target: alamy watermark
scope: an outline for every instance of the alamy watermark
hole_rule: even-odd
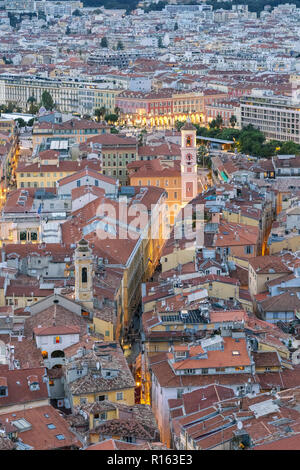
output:
[[[149,207],[141,203],[128,204],[126,200],[117,202],[99,204],[93,223],[94,231],[96,230],[97,237],[102,240],[110,239],[131,240],[136,240],[142,238],[157,240],[158,239],[166,241],[171,238],[177,240],[185,239],[184,240],[196,242],[198,246],[203,246],[204,236],[204,204],[198,204],[194,205],[188,204],[182,208],[178,208],[178,205],[171,205],[165,202],[161,204],[153,204],[149,211]]]

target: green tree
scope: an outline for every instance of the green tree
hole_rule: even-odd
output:
[[[112,113],[110,114],[106,114],[105,117],[105,121],[109,123],[116,123],[118,120],[118,116],[116,114]]]
[[[176,22],[174,26],[174,31],[178,30],[178,23]]]
[[[34,106],[36,102],[36,98],[34,96],[30,96],[27,101],[27,105],[29,105],[29,113],[31,114],[35,114],[34,111]]]
[[[82,12],[81,14],[80,10],[77,9],[73,11],[72,15],[75,16],[82,16]]]
[[[292,141],[286,141],[288,142],[284,142],[281,144],[280,151],[277,151],[277,153],[282,154],[288,155],[299,154],[300,152],[300,145]]]
[[[44,12],[40,11],[38,11],[38,19],[44,19],[42,20],[46,21],[46,16]]]
[[[241,133],[241,131],[237,129],[231,128],[223,128],[220,133],[219,136],[220,139],[226,140],[230,140],[230,141],[238,139]]]
[[[19,128],[20,127],[25,127],[26,125],[26,121],[25,123],[24,119],[20,118],[18,118],[14,120],[18,123]]]
[[[10,102],[7,102],[9,103],[5,106],[4,104],[4,112],[9,113],[10,113],[14,112],[15,108],[16,107],[14,103]]]
[[[121,40],[119,40],[117,44],[117,48],[115,49],[120,50],[124,50],[124,46]]]
[[[178,132],[179,132],[185,123],[178,120],[176,120],[175,123],[175,127]]]
[[[230,124],[232,128],[234,128],[237,122],[237,119],[235,115],[232,115],[230,118]]]
[[[205,157],[208,153],[207,147],[203,144],[199,146],[197,150],[197,163],[200,167],[201,164],[204,168]]]
[[[108,48],[108,41],[106,37],[102,37],[100,44],[101,47],[104,48]]]
[[[223,125],[223,120],[220,114],[217,114],[215,121],[216,126],[219,130]]]
[[[70,27],[68,25],[65,32],[66,35],[70,35],[71,33]]]
[[[105,107],[103,107],[95,109],[95,114],[97,122],[101,122],[100,121],[102,117],[102,120],[105,115],[107,111]]]
[[[7,59],[4,55],[3,57],[3,61],[6,65],[13,64],[13,61],[11,59]]]
[[[27,126],[32,127],[35,121],[35,119],[34,118],[30,119],[27,123]]]
[[[215,129],[216,127],[216,120],[214,119],[210,121],[209,124],[209,128],[211,129]]]
[[[160,36],[158,39],[158,46],[159,48],[163,48],[162,38]]]
[[[265,137],[263,133],[250,124],[243,128],[241,133],[239,137],[238,146],[240,151],[246,154],[258,156],[260,155],[261,149],[265,141]]]
[[[147,130],[146,129],[142,129],[138,137],[138,145],[141,146],[145,144],[145,139],[147,134]]]
[[[46,110],[53,110],[54,106],[54,102],[52,97],[50,93],[46,90],[42,93],[41,102],[42,106],[46,108]]]

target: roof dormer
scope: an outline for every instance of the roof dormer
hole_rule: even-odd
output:
[[[40,389],[38,378],[36,375],[32,375],[28,377],[27,376],[28,384],[30,391],[36,391]]]
[[[8,395],[8,388],[7,381],[6,377],[0,377],[0,400],[3,397],[7,397]]]

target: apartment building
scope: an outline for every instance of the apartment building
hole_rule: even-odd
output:
[[[250,124],[262,131],[265,135],[267,139],[271,139],[283,141],[293,141],[300,144],[300,100],[294,95],[292,99],[282,96],[275,96],[268,91],[253,90],[252,95],[241,98],[241,127],[246,126]]]
[[[99,402],[106,400],[115,403],[122,403],[128,405],[134,405],[134,395],[135,383],[128,365],[120,346],[114,342],[109,343],[101,342],[95,344],[94,350],[81,357],[68,362],[64,368],[65,381],[64,379],[65,393],[68,398],[71,405],[72,409],[76,406]]]
[[[157,126],[174,126],[176,120],[186,120],[188,116],[192,123],[200,123],[204,121],[204,112],[205,106],[212,102],[226,98],[227,94],[218,90],[212,90],[214,89],[180,92],[170,88],[162,88],[158,91],[154,91],[146,93],[140,92],[135,92],[127,90],[120,93],[116,99],[116,104],[121,110],[121,119],[127,124]]]
[[[214,119],[219,115],[222,117],[224,127],[231,127],[230,119],[231,119],[233,115],[236,119],[236,123],[235,127],[238,128],[240,123],[240,106],[238,102],[232,101],[223,101],[219,102],[213,103],[206,105],[205,112],[206,121],[209,122]]]
[[[228,336],[217,335],[194,342],[170,346],[170,352],[165,355],[160,354],[152,357],[150,361],[150,365],[152,388],[152,408],[157,420],[162,442],[170,446],[170,435],[169,424],[170,416],[166,404],[171,399],[180,399],[184,393],[212,384],[227,385],[236,393],[244,388],[248,381],[255,373],[255,365],[249,349],[245,335],[241,331],[237,336],[235,332],[230,332]]]
[[[102,171],[104,175],[110,176],[118,179],[122,185],[128,185],[128,174],[127,165],[138,160],[138,144],[136,138],[110,134],[104,134],[91,137],[86,140],[86,142],[80,145],[80,151],[82,156],[96,155],[101,159]]]
[[[61,161],[57,159],[54,164],[51,160],[45,160],[41,162],[25,164],[27,163],[20,163],[16,171],[17,188],[55,188],[57,181],[67,176],[69,176],[87,167],[101,174],[101,166],[99,160],[89,161],[75,161],[71,160]]]
[[[35,123],[33,127],[32,135],[33,149],[38,144],[42,143],[43,139],[52,138],[71,138],[77,143],[85,142],[91,136],[110,132],[110,127],[104,124],[88,120],[72,119],[63,123],[39,122]]]
[[[0,104],[7,104],[11,102],[16,104],[25,110],[28,104],[28,98],[33,96],[39,104],[41,101],[42,95],[44,91],[48,91],[51,95],[55,104],[56,108],[63,112],[71,112],[78,111],[82,114],[94,114],[94,110],[99,107],[105,106],[108,112],[113,112],[115,107],[115,97],[121,90],[105,89],[100,89],[95,84],[82,82],[77,79],[68,79],[44,78],[31,76],[3,75],[0,80]]]

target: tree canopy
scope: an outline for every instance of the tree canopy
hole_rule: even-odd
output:
[[[47,110],[53,110],[54,106],[54,102],[52,97],[50,93],[46,90],[42,93],[41,103],[46,109]]]
[[[241,129],[232,128],[219,128],[215,127],[211,128],[202,127],[196,124],[195,125],[197,131],[197,135],[231,141],[235,141],[235,147],[242,153],[262,158],[269,158],[277,154],[300,154],[300,145],[295,143],[292,141],[284,142],[273,140],[266,141],[264,134],[253,126],[251,124]],[[183,123],[176,123],[176,127],[179,131]]]
[[[108,41],[106,37],[102,37],[101,39],[100,46],[103,48],[108,48]]]

